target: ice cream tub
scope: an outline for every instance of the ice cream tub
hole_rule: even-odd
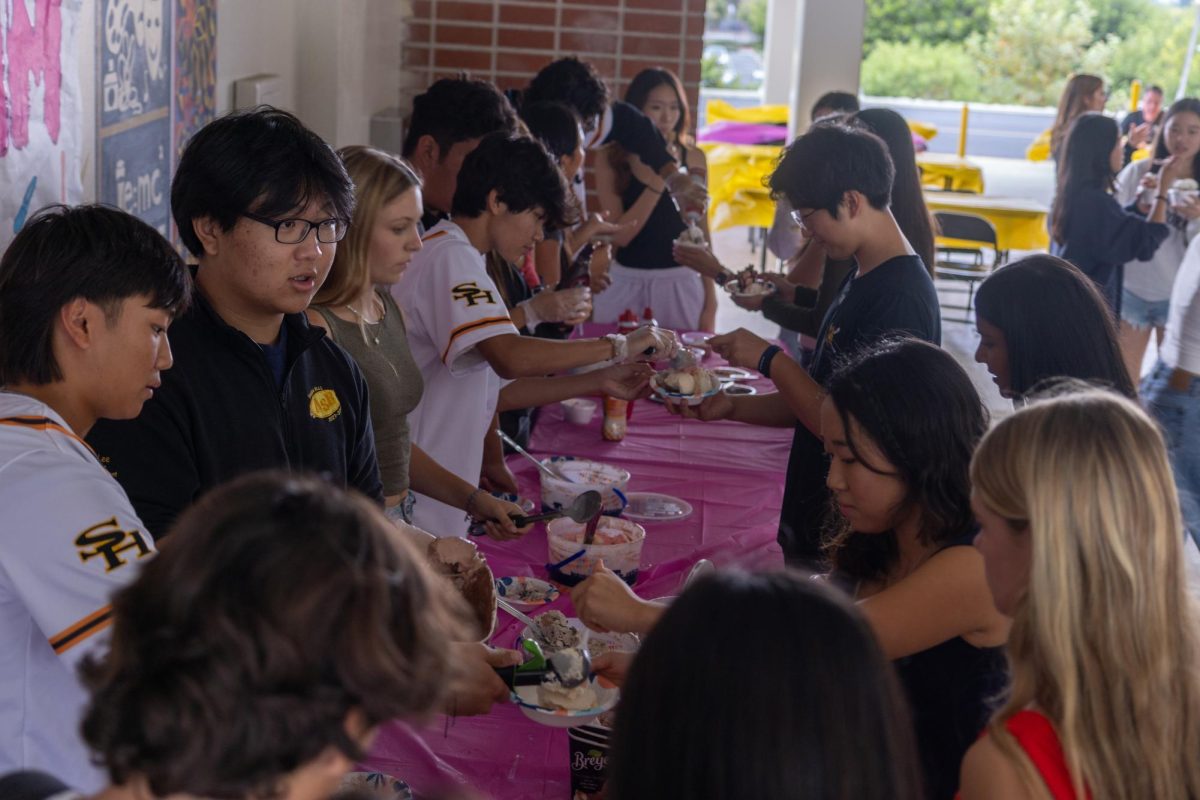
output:
[[[566,509],[581,494],[591,489],[601,493],[603,513],[610,515],[620,514],[625,505],[623,498],[631,476],[628,471],[613,465],[567,456],[554,456],[542,461],[552,470],[556,470],[567,479],[562,480],[540,473],[542,509],[546,512]]]
[[[610,729],[596,724],[571,728],[568,732],[572,799],[581,798],[585,800],[603,797],[607,771]]]
[[[550,564],[558,564],[583,549],[583,555],[566,564],[550,571],[550,579],[566,585],[575,585],[593,573],[599,560],[632,587],[637,578],[646,532],[642,526],[630,520],[617,517],[601,517],[592,545],[583,545],[586,525],[566,518],[557,519],[547,524],[547,536]]]

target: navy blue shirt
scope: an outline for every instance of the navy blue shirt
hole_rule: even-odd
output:
[[[191,308],[171,326],[170,337],[175,359],[174,367],[162,373],[162,385],[135,420],[98,420],[86,439],[125,491],[143,523],[156,539],[165,535],[179,513],[212,487],[257,469],[286,469],[326,475],[337,486],[351,487],[381,502],[383,490],[375,449],[366,381],[354,360],[302,314],[285,314],[280,342],[285,356],[282,382],[277,379],[260,345],[224,321],[200,291],[195,294]]]
[[[1169,234],[1171,229],[1165,224],[1149,222],[1132,207],[1124,208],[1106,191],[1095,188],[1076,191],[1065,203],[1064,243],[1052,242],[1051,254],[1068,260],[1093,280],[1114,312],[1119,315],[1125,262],[1149,260]]]
[[[817,383],[824,385],[841,359],[861,348],[894,333],[907,333],[934,344],[941,343],[940,309],[934,285],[921,257],[912,255],[892,258],[859,277],[856,270],[851,272],[825,316],[818,333],[816,348],[808,372]],[[821,439],[802,424],[797,424],[789,460],[778,537],[787,561],[812,567],[820,560],[821,535],[829,499],[825,482],[827,462]]]

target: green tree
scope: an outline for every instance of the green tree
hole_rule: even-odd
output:
[[[995,0],[990,9],[988,34],[973,37],[966,49],[982,66],[981,100],[989,102],[1014,103],[1032,105],[1055,105],[1067,78],[1075,71],[1102,71],[1115,43],[1109,39],[1092,44],[1092,25],[1095,13],[1086,0]]]
[[[960,46],[947,43],[931,44],[916,42],[879,42],[863,63],[861,75],[862,92],[872,96],[909,97],[942,100],[977,100],[980,89],[980,79],[978,67],[974,59]]]
[[[1127,36],[1114,46],[1106,74],[1112,85],[1113,101],[1109,107],[1127,104],[1130,83],[1135,79],[1141,80],[1144,87],[1153,84],[1163,86],[1168,104],[1175,95],[1182,68],[1193,18],[1193,9],[1155,6],[1149,9],[1140,22]],[[1185,95],[1200,96],[1200,72],[1194,64]]]
[[[1123,38],[1136,32],[1145,22],[1146,18],[1166,9],[1146,0],[1088,0],[1095,13],[1091,26],[1092,42],[1100,42],[1112,37]]]
[[[768,0],[741,0],[737,13],[737,17],[748,25],[751,30],[760,41],[764,39],[768,4]],[[784,0],[776,0],[780,2]]]
[[[972,35],[986,32],[989,21],[988,10],[989,0],[867,0],[866,19],[864,35],[864,51],[868,55],[878,42],[919,42],[929,44],[945,42],[961,42]]]

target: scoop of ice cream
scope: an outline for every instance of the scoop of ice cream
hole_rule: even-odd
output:
[[[709,370],[693,366],[680,369],[670,370],[664,373],[660,373],[659,381],[668,391],[683,395],[701,396],[716,389],[720,382]]]
[[[550,708],[561,708],[567,710],[583,710],[593,708],[598,705],[598,699],[594,688],[587,683],[569,689],[556,682],[546,682],[538,686],[538,701],[540,705]]]
[[[552,610],[538,616],[534,621],[538,624],[539,632],[544,644],[552,651],[578,647],[580,640],[580,633],[569,624],[565,616],[560,611]]]
[[[586,678],[583,653],[579,648],[564,648],[555,659],[559,679],[569,684],[578,684]]]
[[[692,223],[677,237],[676,242],[682,244],[688,244],[706,247],[707,243],[704,237],[703,231],[696,225]]]
[[[445,537],[433,540],[428,546],[427,555],[434,568],[449,580],[469,604],[474,614],[478,627],[478,638],[482,640],[490,636],[495,624],[497,607],[494,575],[472,542],[459,537]]]
[[[1182,178],[1174,181],[1171,188],[1181,191],[1195,191],[1200,189],[1200,183],[1193,179],[1189,178]]]

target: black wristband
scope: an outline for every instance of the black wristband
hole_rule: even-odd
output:
[[[758,362],[758,371],[766,378],[770,378],[770,365],[775,355],[781,352],[782,348],[776,345],[771,345],[765,349]]]
[[[717,285],[723,287],[732,278],[731,274],[723,270],[713,277],[713,279]]]

